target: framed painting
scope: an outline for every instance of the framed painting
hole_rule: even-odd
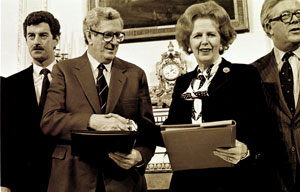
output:
[[[177,20],[187,7],[196,3],[204,2],[207,0],[87,0],[87,9],[89,10],[95,7],[100,6],[111,7],[119,11],[124,21],[124,31],[126,35],[125,42],[132,42],[147,41],[169,39],[174,39],[175,35],[175,25]],[[214,0],[228,12],[232,24],[237,32],[248,32],[249,28],[248,15],[247,0]]]

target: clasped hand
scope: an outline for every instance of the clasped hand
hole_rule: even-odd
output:
[[[139,151],[135,149],[132,149],[130,154],[127,154],[118,152],[110,153],[108,154],[111,159],[119,166],[122,168],[127,170],[134,166],[142,161],[142,157]]]
[[[102,131],[119,130],[128,131],[130,127],[130,124],[128,124],[129,120],[117,114],[111,113],[107,114],[95,114],[91,115],[89,122],[89,127],[97,131]]]
[[[214,152],[213,150],[213,154],[217,156],[230,163],[236,164],[241,160],[248,154],[248,150],[247,145],[237,140],[235,140],[235,147],[229,148],[217,148]]]

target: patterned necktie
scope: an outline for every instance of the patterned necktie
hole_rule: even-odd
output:
[[[108,92],[108,86],[105,78],[103,72],[103,70],[106,70],[105,66],[101,63],[97,68],[98,68],[99,72],[98,71],[97,83],[96,85],[99,97],[100,105],[101,109],[101,113],[105,113],[106,106],[107,102]]]
[[[287,104],[292,114],[296,113],[295,112],[295,106],[294,95],[293,86],[294,88],[293,74],[291,66],[288,60],[293,54],[292,52],[288,52],[283,56],[282,61],[283,61],[283,65],[279,74],[280,78],[281,86],[284,97]]]
[[[42,114],[46,99],[47,93],[47,91],[50,85],[50,82],[48,78],[48,73],[51,73],[49,72],[51,71],[46,68],[45,68],[40,71],[40,74],[43,74],[44,78],[43,77],[42,88],[40,99],[39,106],[40,113]]]

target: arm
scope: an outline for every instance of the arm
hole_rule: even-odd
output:
[[[41,122],[41,128],[44,134],[57,137],[64,140],[70,140],[70,132],[72,129],[83,130],[87,129],[89,120],[93,112],[92,110],[79,110],[81,109],[74,110],[71,104],[68,103],[67,99],[73,90],[73,86],[71,81],[77,81],[73,76],[69,70],[69,72],[64,68],[62,68],[62,65],[56,64],[53,68],[52,76],[53,78],[48,92],[46,101]],[[78,93],[78,91],[74,91],[74,95]],[[67,90],[67,86],[69,87]]]
[[[154,120],[152,112],[152,105],[150,99],[146,77],[145,73],[143,72],[139,77],[136,95],[132,97],[137,97],[137,106],[136,110],[138,110],[135,117],[126,117],[133,120],[137,123],[138,127],[138,134],[135,146],[133,150],[132,150],[130,154],[112,153],[109,156],[121,167],[125,169],[129,169],[135,167],[143,174],[145,170],[147,164],[153,156],[156,144],[156,140],[159,136],[160,132],[160,128],[154,124]],[[128,86],[132,88],[134,86]]]

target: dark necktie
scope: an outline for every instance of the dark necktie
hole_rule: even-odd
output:
[[[293,54],[292,52],[288,52],[283,56],[282,61],[283,61],[283,65],[279,74],[280,78],[281,86],[284,97],[287,104],[292,114],[296,113],[295,112],[295,106],[294,95],[293,86],[294,88],[293,74],[291,66],[288,60]]]
[[[105,66],[103,64],[99,64],[98,69],[99,70],[97,79],[97,83],[96,85],[99,97],[100,105],[101,109],[101,113],[105,113],[106,106],[107,102],[108,92],[108,86],[105,78],[103,72],[103,70],[106,70]]]
[[[40,114],[42,114],[46,99],[47,93],[48,87],[49,89],[50,82],[48,78],[48,73],[51,73],[49,72],[51,71],[46,68],[45,68],[40,71],[40,74],[43,74],[44,76],[42,84],[42,89],[40,99],[39,106]]]

